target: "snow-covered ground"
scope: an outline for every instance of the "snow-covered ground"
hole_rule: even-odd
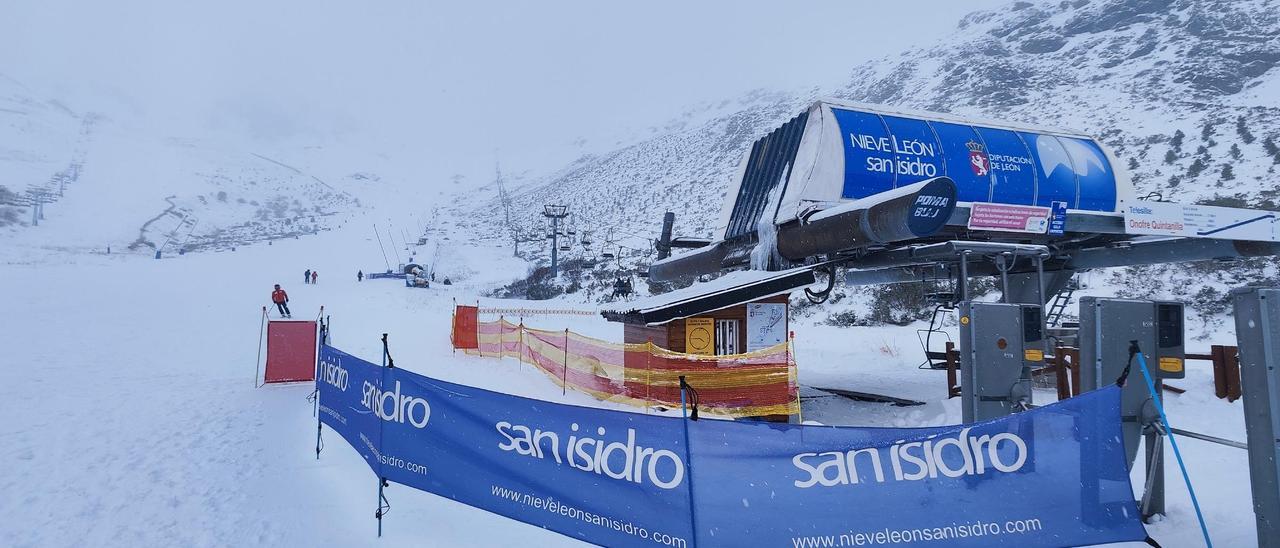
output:
[[[566,395],[540,373],[513,360],[472,357],[450,351],[448,333],[452,301],[474,302],[481,289],[523,274],[524,265],[511,260],[508,249],[470,247],[441,255],[440,274],[465,277],[451,288],[407,289],[397,280],[355,281],[356,270],[375,271],[384,263],[368,227],[375,219],[357,215],[336,231],[227,251],[156,260],[141,254],[70,253],[12,239],[0,248],[0,342],[5,350],[0,383],[0,544],[11,546],[117,545],[281,545],[338,546],[370,544],[374,538],[375,481],[355,452],[330,432],[321,460],[313,454],[315,425],[306,385],[253,387],[261,311],[275,282],[289,290],[295,318],[331,315],[334,345],[357,355],[376,360],[382,333],[387,332],[397,365],[451,381],[560,402],[615,407],[572,392]],[[833,424],[909,426],[959,422],[958,401],[944,399],[944,373],[917,369],[920,354],[914,328],[836,328],[804,320],[793,323],[801,382],[805,387],[804,420]],[[384,545],[569,545],[574,540],[401,486],[387,490],[393,509],[385,521]],[[1254,532],[1245,452],[1187,439],[1181,444],[1216,542],[1224,546],[1252,545]],[[1241,404],[1214,399],[1210,366],[1193,361],[1187,380],[1172,383],[1189,391],[1169,398],[1169,415],[1175,426],[1238,440],[1244,439]],[[1201,543],[1189,500],[1171,462],[1169,469],[1169,519],[1149,529],[1166,546],[1194,546]],[[620,339],[622,330],[595,317],[538,316],[525,321],[537,327],[568,328],[602,338]],[[919,399],[928,405],[908,408],[856,402],[815,391],[812,387],[849,389]],[[307,267],[319,271],[319,284],[306,286],[297,281]],[[514,306],[555,307],[553,301]],[[1038,402],[1053,398],[1042,390]]]

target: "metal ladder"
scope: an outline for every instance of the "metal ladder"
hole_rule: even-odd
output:
[[[1080,288],[1077,278],[1072,277],[1065,287],[1056,294],[1051,302],[1047,313],[1045,319],[1047,325],[1058,326],[1062,316],[1070,302],[1074,292]]]

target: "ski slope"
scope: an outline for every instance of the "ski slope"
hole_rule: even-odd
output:
[[[140,546],[348,546],[374,543],[376,481],[356,453],[331,432],[319,461],[314,454],[315,423],[306,385],[253,387],[261,311],[275,282],[289,291],[294,318],[315,317],[322,306],[332,320],[334,345],[370,360],[379,357],[381,333],[387,333],[397,365],[442,379],[551,401],[618,408],[572,392],[565,395],[540,373],[517,362],[453,354],[447,337],[453,301],[473,302],[481,289],[524,274],[525,265],[510,258],[510,249],[464,246],[442,255],[439,273],[460,278],[452,288],[407,289],[397,280],[354,281],[357,268],[369,273],[385,264],[371,233],[371,216],[356,216],[341,229],[297,239],[160,260],[141,254],[72,253],[33,245],[0,248],[0,302],[6,303],[0,331],[6,356],[0,386],[4,423],[0,430],[0,544],[8,546],[119,545]],[[943,399],[943,373],[916,369],[919,353],[913,328],[836,328],[804,320],[793,322],[806,422],[889,426],[930,425],[959,422],[958,401]],[[576,544],[572,539],[400,486],[391,486],[382,546],[560,546]],[[1186,439],[1182,445],[1216,542],[1224,546],[1246,546],[1255,542],[1245,452]],[[1241,405],[1214,399],[1209,365],[1192,363],[1187,380],[1174,382],[1188,393],[1169,397],[1169,417],[1175,426],[1242,441]],[[1197,546],[1201,542],[1188,497],[1170,462],[1168,520],[1149,529],[1164,546]],[[573,330],[618,341],[622,330],[595,317],[527,317],[528,325]],[[813,387],[850,389],[924,400],[926,406],[906,408],[854,402],[817,391]],[[502,301],[502,306],[565,307],[570,303]],[[303,286],[298,279],[307,267],[319,271],[319,284]],[[1037,392],[1038,403],[1053,398],[1050,392]],[[1212,337],[1229,343],[1230,332]]]

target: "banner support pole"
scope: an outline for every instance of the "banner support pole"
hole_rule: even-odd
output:
[[[316,343],[313,349],[315,360],[313,378],[316,385],[308,400],[313,403],[313,416],[318,417],[318,411],[319,389],[318,384],[320,380],[319,361],[319,348],[324,345],[327,337],[327,329],[324,318],[324,306],[322,305],[316,321]]]
[[[260,374],[262,355],[262,343],[264,335],[267,318],[267,307],[263,305],[260,323],[260,330],[258,351],[257,358],[255,362],[255,376],[254,381],[255,389],[259,387],[258,379]]]
[[[483,344],[480,338],[481,334],[480,332],[482,323],[479,317],[480,316],[479,309],[479,301],[477,301],[476,318],[475,326],[476,334],[476,350],[480,357],[484,357],[483,350]]]
[[[690,438],[688,429],[689,417],[686,401],[686,390],[688,386],[685,375],[680,375],[679,379],[680,389],[685,456],[687,471],[688,490],[690,507],[690,517],[692,534],[691,547],[696,548],[698,535],[696,511],[696,505],[694,500],[693,467],[691,456]]]
[[[799,424],[804,424],[802,402],[799,391],[797,372],[797,366],[795,365],[794,344],[794,332],[789,332],[789,337],[787,341],[787,366],[788,372],[789,388],[794,387],[796,391],[796,400],[797,420]]]
[[[319,389],[319,384],[321,377],[319,370],[319,354],[317,351],[317,361],[315,378],[316,388],[313,393],[314,399],[313,416],[317,417],[316,456],[316,460],[319,460],[322,447],[322,420],[318,413],[318,409],[320,396]],[[328,328],[326,319],[321,319],[321,339],[318,344],[322,346],[327,344],[327,340]],[[323,314],[323,305],[321,308],[321,314]]]
[[[563,366],[562,391],[562,395],[567,395],[567,377],[568,367],[567,362],[569,350],[569,329],[566,327],[565,332],[564,359]]]
[[[384,505],[384,501],[386,501],[384,494],[384,488],[386,484],[386,479],[382,477],[378,477],[378,508],[375,514],[377,521],[377,535],[380,539],[382,535],[382,518],[387,513],[383,510],[389,510],[389,505]]]
[[[645,344],[645,360],[646,378],[645,382],[646,388],[646,415],[650,412],[652,405],[652,365],[651,361],[653,354],[653,345],[652,338],[650,335]]]
[[[377,509],[375,513],[375,517],[378,522],[378,530],[377,535],[380,539],[382,535],[382,519],[390,508],[390,504],[386,504],[386,499],[384,493],[384,489],[387,485],[387,479],[381,475],[381,467],[379,467],[378,482],[378,494]],[[385,376],[386,370],[394,368],[394,362],[389,353],[388,338],[388,333],[383,333],[381,339],[383,345],[382,362],[382,380],[381,384],[385,386]],[[379,450],[380,455],[381,451],[383,432],[383,421],[379,421],[379,434],[378,438]]]

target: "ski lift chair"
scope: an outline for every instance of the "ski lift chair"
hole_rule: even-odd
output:
[[[956,309],[941,303],[935,306],[928,328],[916,330],[918,340],[925,355],[925,361],[919,365],[919,369],[946,369],[948,360],[945,344],[953,342],[948,332],[941,329],[939,318],[946,312],[952,312]],[[945,338],[943,350],[936,350],[931,348],[931,340],[936,335],[940,335]]]
[[[919,369],[946,369],[948,361],[946,343],[953,342],[948,332],[941,329],[941,324],[939,320],[944,314],[956,311],[956,295],[953,284],[953,291],[937,291],[926,293],[924,298],[927,302],[935,305],[928,328],[915,330],[926,359],[919,365]],[[944,345],[941,350],[931,349],[931,341],[935,335],[940,335],[945,338]],[[920,280],[923,284],[928,280]]]

